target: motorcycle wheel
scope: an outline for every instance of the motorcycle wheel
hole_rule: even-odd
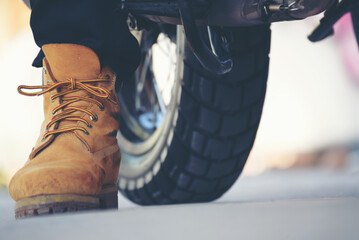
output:
[[[121,109],[121,120],[118,138],[122,153],[122,160],[118,185],[120,192],[133,202],[142,205],[151,205],[206,202],[215,200],[224,194],[234,183],[242,171],[255,139],[261,116],[265,96],[269,62],[270,38],[270,26],[266,25],[225,29],[231,34],[230,48],[234,63],[233,71],[223,76],[217,76],[203,69],[186,44],[184,31],[181,26],[156,25],[157,30],[144,31],[135,33],[140,42],[142,50],[142,61],[135,75],[135,80],[124,85],[119,93]]]

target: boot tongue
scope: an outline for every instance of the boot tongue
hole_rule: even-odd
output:
[[[71,44],[49,44],[42,47],[44,53],[54,80],[59,82],[64,81],[70,78],[81,80],[94,79],[98,78],[100,74],[101,68],[99,59],[96,53],[92,50],[84,46]],[[73,93],[66,94],[66,97],[86,97],[90,95],[86,90],[80,90]],[[86,108],[89,106],[89,102],[85,101],[79,101],[66,106],[69,107],[77,107]],[[77,123],[73,121],[64,120],[59,123],[59,128],[76,125]],[[77,111],[71,114],[71,116],[84,116],[83,112]]]
[[[98,57],[96,53],[91,49],[84,46],[72,44],[45,44],[42,48],[51,70],[54,77],[57,81],[63,81],[70,78],[79,79],[90,79],[97,78],[100,73],[101,69],[100,62]]]

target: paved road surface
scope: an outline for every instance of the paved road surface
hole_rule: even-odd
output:
[[[13,220],[13,203],[5,193],[0,196],[0,239],[87,239],[170,239],[283,239],[326,239],[359,239],[359,173],[299,172],[273,172],[257,177],[243,178],[223,197],[218,202],[207,204],[183,205],[159,207],[137,207],[121,198],[119,211],[96,212],[50,217],[43,217],[17,221]]]

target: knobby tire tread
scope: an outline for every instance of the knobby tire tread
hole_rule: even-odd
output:
[[[238,28],[234,30],[232,51],[234,63],[234,68],[230,73],[223,76],[218,76],[211,74],[201,67],[191,52],[187,48],[186,53],[179,114],[172,142],[168,149],[167,156],[159,171],[148,184],[144,184],[143,188],[132,190],[120,190],[124,195],[132,201],[141,205],[153,205],[204,202],[215,200],[224,194],[234,183],[239,176],[243,169],[254,142],[260,121],[265,96],[268,73],[271,29],[267,24],[258,26]]]

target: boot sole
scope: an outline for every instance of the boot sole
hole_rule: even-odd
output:
[[[70,212],[87,211],[91,210],[108,209],[118,209],[118,189],[116,185],[108,185],[103,187],[102,191],[98,195],[92,196],[81,195],[71,194],[65,194],[43,195],[23,199],[15,203],[15,218],[17,219],[29,217],[34,216],[54,214]]]

